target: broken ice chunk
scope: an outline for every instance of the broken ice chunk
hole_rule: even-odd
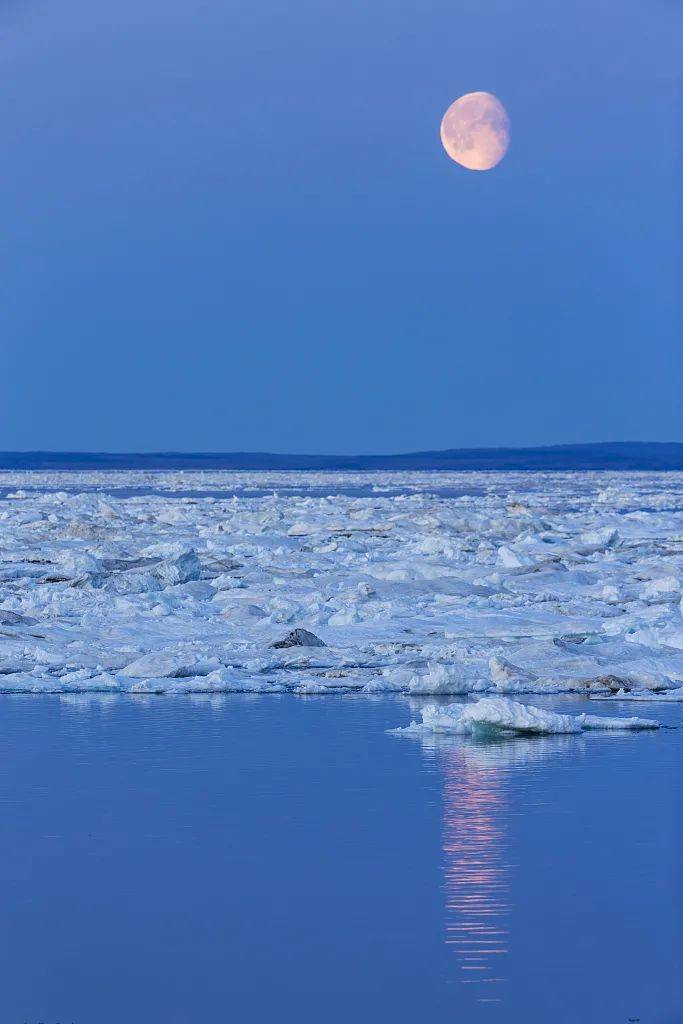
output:
[[[187,677],[206,674],[220,667],[220,663],[215,658],[202,660],[190,656],[161,651],[149,653],[140,657],[120,670],[120,676],[145,679]]]
[[[238,624],[249,624],[257,622],[266,617],[266,613],[258,605],[242,602],[222,610],[221,617],[230,622]]]
[[[653,720],[636,718],[616,719],[582,714],[577,716],[561,714],[499,697],[489,697],[478,700],[475,704],[451,704],[444,707],[429,705],[421,710],[422,723],[413,722],[406,728],[393,731],[397,733],[419,734],[424,733],[446,733],[484,738],[510,734],[537,734],[541,735],[574,734],[587,730],[635,730],[659,728],[659,723]]]
[[[408,687],[409,692],[413,694],[452,695],[469,693],[486,688],[487,684],[481,677],[481,673],[471,664],[458,662],[453,664],[429,663],[426,673],[414,675],[410,680]]]
[[[0,609],[0,625],[33,625],[38,621],[34,618],[23,615],[7,609]]]
[[[199,579],[201,571],[201,564],[194,550],[191,549],[175,557],[165,559],[151,570],[164,586],[171,586]]]

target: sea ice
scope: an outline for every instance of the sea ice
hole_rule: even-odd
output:
[[[488,736],[511,734],[533,734],[550,735],[575,734],[587,730],[639,730],[659,728],[659,723],[653,720],[636,718],[614,719],[583,714],[576,716],[563,714],[527,705],[503,697],[485,697],[472,704],[428,705],[421,710],[422,722],[413,722],[405,728],[393,731],[399,733],[446,733],[484,738]]]
[[[481,677],[482,673],[471,665],[456,662],[451,664],[435,663],[428,664],[427,671],[413,675],[408,684],[408,692],[412,694],[450,695],[465,694],[486,688],[487,684]]]
[[[0,688],[6,692],[71,693],[79,691],[232,692],[466,694],[504,695],[573,692],[636,700],[679,700],[683,683],[683,624],[680,605],[683,551],[683,474],[434,473],[62,472],[0,472]]]
[[[625,700],[655,703],[670,703],[683,702],[683,686],[678,688],[664,692],[655,693],[650,691],[631,691],[619,690],[615,693],[607,695],[599,695],[591,696],[591,699],[596,699],[614,701],[621,701]]]

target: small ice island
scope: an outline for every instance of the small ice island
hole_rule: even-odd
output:
[[[412,722],[408,727],[392,730],[398,734],[410,734],[441,733],[455,735],[465,735],[480,739],[499,738],[509,735],[559,735],[580,733],[587,730],[646,730],[660,728],[656,720],[635,717],[613,718],[586,714],[568,715],[523,704],[507,698],[487,697],[470,704],[428,705],[421,710],[422,722]]]

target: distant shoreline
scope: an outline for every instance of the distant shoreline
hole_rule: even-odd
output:
[[[149,453],[53,452],[44,451],[0,452],[0,470],[148,470],[228,470],[393,471],[407,470],[420,471],[579,471],[583,470],[642,471],[683,471],[683,442],[610,442],[523,448],[498,448],[454,449],[391,455],[364,455],[350,456],[261,453],[158,452]]]

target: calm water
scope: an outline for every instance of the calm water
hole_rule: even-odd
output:
[[[461,739],[430,744],[385,733],[410,719],[410,705],[402,698],[229,697],[219,699],[1,698],[3,768],[0,779],[1,962],[0,1019],[3,1023],[166,1024],[217,1022],[498,1022],[678,1024],[683,1018],[683,942],[681,876],[681,732],[519,740],[482,746]],[[683,708],[628,709],[679,724]],[[588,702],[565,697],[551,705],[579,712]],[[590,710],[615,714],[627,708],[592,704]]]

